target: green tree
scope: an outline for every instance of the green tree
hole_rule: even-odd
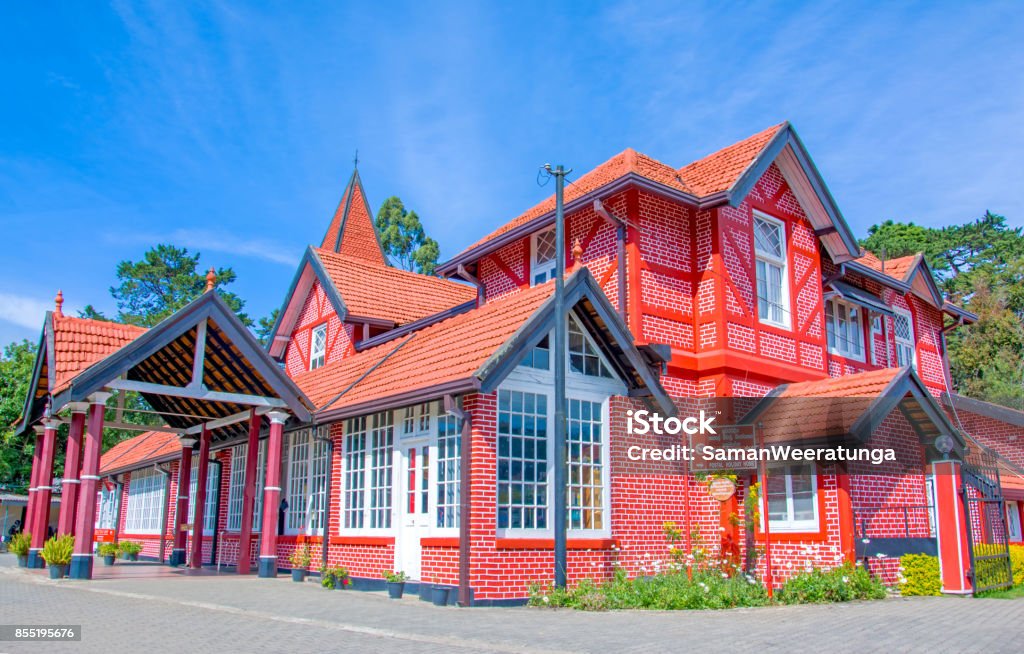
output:
[[[884,252],[890,258],[923,252],[947,300],[965,307],[980,316],[977,323],[951,331],[947,338],[951,374],[955,388],[966,395],[1024,410],[1024,326],[1024,235],[1021,228],[1009,227],[1004,216],[987,211],[977,220],[941,228],[930,228],[890,220],[869,229],[869,237],[860,243],[877,254]]]
[[[274,308],[270,315],[260,318],[255,330],[255,334],[260,343],[265,347],[269,345],[269,341],[275,324],[279,316],[280,312],[280,308]]]
[[[408,211],[399,197],[393,196],[386,199],[377,214],[375,225],[384,251],[390,257],[403,269],[429,275],[433,273],[439,257],[439,247],[437,242],[425,234],[421,221],[415,211]]]
[[[141,261],[121,261],[117,266],[116,275],[120,283],[109,290],[119,309],[117,322],[148,327],[155,325],[202,294],[206,285],[206,272],[199,267],[200,253],[190,254],[186,248],[179,248],[172,245],[160,244],[146,251]],[[217,292],[247,327],[253,324],[252,319],[242,311],[245,303],[237,295],[224,289],[236,280],[236,273],[230,268],[217,268]]]
[[[7,344],[0,355],[0,484],[20,492],[27,488],[31,472],[32,454],[35,442],[35,434],[31,430],[26,434],[16,437],[14,429],[22,414],[34,363],[37,346],[27,340]]]

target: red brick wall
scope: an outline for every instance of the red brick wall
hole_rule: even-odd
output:
[[[309,369],[309,352],[312,328],[327,323],[327,345],[326,362],[332,362],[354,353],[354,328],[352,324],[342,322],[338,317],[319,280],[316,280],[309,292],[292,333],[284,357],[288,374],[294,376]]]

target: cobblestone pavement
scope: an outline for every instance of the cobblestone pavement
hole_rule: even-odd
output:
[[[396,602],[379,593],[323,591],[313,583],[296,584],[287,579],[268,580],[251,577],[165,574],[157,578],[139,575],[88,582],[56,581],[11,566],[10,555],[0,555],[0,624],[81,624],[81,643],[0,643],[0,652],[100,652],[105,653],[347,651],[380,652],[641,652],[686,651],[711,648],[739,651],[922,652],[1019,652],[1024,601],[941,598],[894,599],[878,602],[718,611],[590,613],[531,609],[441,608],[411,598]]]

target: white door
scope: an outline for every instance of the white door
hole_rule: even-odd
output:
[[[1005,504],[1006,508],[1007,522],[1009,534],[1009,541],[1018,542],[1022,540],[1021,516],[1019,503],[1016,501],[1007,501]]]
[[[396,545],[396,568],[404,572],[412,579],[419,580],[421,572],[421,550],[420,539],[429,533],[431,467],[436,449],[427,441],[422,441],[415,444],[405,444],[401,446],[400,468],[401,492],[399,500],[398,521],[399,527]]]

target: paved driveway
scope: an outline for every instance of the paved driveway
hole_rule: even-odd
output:
[[[160,652],[310,652],[329,651],[396,652],[645,652],[713,650],[738,651],[919,652],[1020,652],[1024,601],[947,598],[895,599],[869,603],[690,612],[625,612],[591,613],[529,609],[440,608],[412,599],[391,602],[383,593],[324,591],[311,582],[300,586],[286,579],[262,580],[250,577],[165,575],[161,578],[131,577],[84,582],[54,581],[14,568],[0,565],[0,624],[81,624],[81,643],[0,643],[0,652],[77,652],[156,654]]]

